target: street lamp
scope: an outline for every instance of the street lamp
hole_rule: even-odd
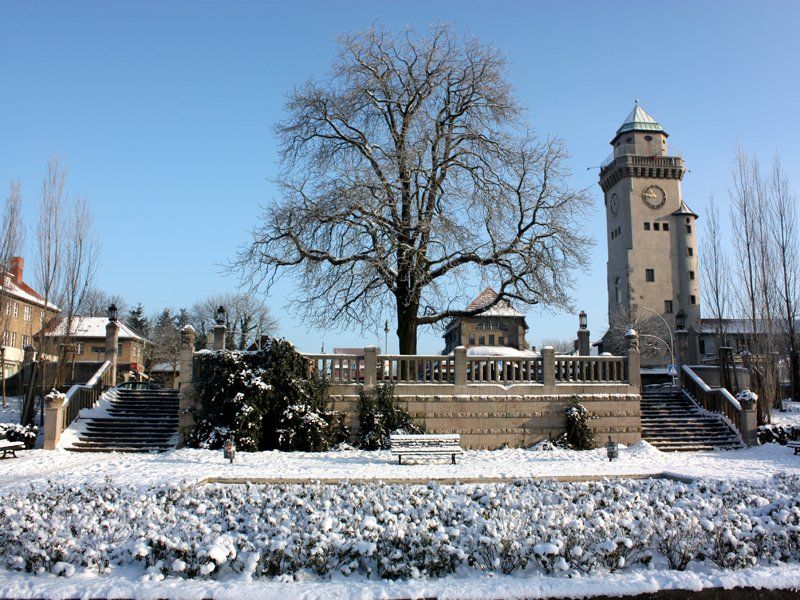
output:
[[[384,330],[385,334],[385,340],[384,353],[388,354],[389,350],[388,349],[388,335],[390,330],[388,320],[386,318]]]
[[[219,325],[223,325],[225,322],[225,316],[226,312],[223,306],[221,305],[217,308],[216,313],[216,324]]]
[[[118,318],[118,308],[113,302],[107,309],[108,318],[110,322],[116,322]]]
[[[582,310],[579,314],[579,329],[584,330],[586,330],[588,326],[588,321],[586,312]]]

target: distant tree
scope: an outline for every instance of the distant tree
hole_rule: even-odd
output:
[[[149,337],[151,324],[150,320],[146,315],[144,307],[140,302],[134,307],[129,309],[127,314],[124,319],[125,324],[129,327],[136,333],[141,336],[146,338]]]
[[[705,229],[702,244],[701,260],[702,264],[701,274],[708,313],[710,317],[716,320],[716,330],[715,335],[718,348],[727,345],[726,329],[723,320],[729,317],[730,279],[730,265],[729,252],[726,251],[725,242],[727,236],[723,235],[719,220],[719,214],[712,196],[709,203]]]
[[[18,255],[22,245],[24,234],[24,229],[21,217],[21,201],[20,186],[18,182],[11,182],[9,193],[2,208],[2,216],[0,216],[0,267],[8,269],[12,257]],[[0,282],[0,326],[3,331],[7,331],[11,316],[4,308],[9,300],[7,285],[4,276]],[[5,358],[5,340],[2,341],[3,347],[0,351],[0,376],[2,380],[2,406],[7,407],[6,389]]]
[[[541,341],[540,349],[549,346],[553,347],[557,355],[563,355],[572,353],[575,350],[574,341],[569,339],[546,338]]]
[[[124,314],[128,310],[126,301],[119,294],[110,294],[105,291],[95,287],[92,287],[85,291],[80,311],[81,316],[96,317],[103,317],[107,316],[109,306],[113,304],[117,306],[119,314]]]
[[[287,116],[276,129],[281,141],[282,170],[278,180],[282,197],[267,207],[250,244],[234,263],[249,280],[269,287],[284,272],[296,276],[296,309],[315,325],[373,329],[382,325],[386,310],[396,313],[400,353],[416,353],[418,328],[479,313],[504,300],[568,308],[575,271],[586,267],[591,240],[584,234],[589,195],[569,185],[565,145],[558,139],[539,140],[524,127],[523,110],[505,77],[506,61],[499,51],[472,38],[462,40],[444,25],[422,36],[412,31],[396,34],[378,28],[339,37],[339,55],[326,82],[309,81],[293,90],[286,101]],[[496,285],[497,299],[474,312],[458,309],[471,291],[489,281]]]
[[[148,368],[155,364],[162,363],[168,363],[175,370],[177,370],[180,356],[181,342],[180,332],[176,324],[176,319],[168,308],[164,308],[154,321],[151,337],[151,345]]]
[[[190,316],[191,322],[197,331],[199,337],[205,339],[212,330],[216,321],[216,311],[219,306],[223,306],[226,311],[226,325],[227,331],[226,348],[244,350],[252,343],[256,343],[260,336],[267,335],[273,337],[277,331],[277,322],[273,317],[263,297],[254,293],[240,292],[213,295],[193,305]]]

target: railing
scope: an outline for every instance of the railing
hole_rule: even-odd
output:
[[[556,356],[555,361],[555,382],[560,383],[623,383],[627,382],[625,357],[611,356],[572,356],[566,357]]]
[[[684,163],[683,158],[679,156],[658,156],[636,155],[625,154],[615,157],[610,157],[602,164],[601,169],[603,171],[612,167],[625,166],[625,165],[661,167],[682,167]]]
[[[304,354],[310,362],[310,369],[333,384],[360,384],[371,385],[384,382],[398,384],[453,384],[457,385],[480,384],[508,385],[527,384],[557,385],[562,384],[627,384],[630,380],[628,358],[621,356],[556,356],[551,348],[545,348],[542,355],[516,357],[467,355],[465,348],[459,348],[451,355],[379,355],[375,348],[365,348],[364,354]]]
[[[71,386],[67,392],[65,401],[63,405],[63,420],[61,428],[62,431],[68,427],[77,417],[80,411],[85,408],[91,408],[96,404],[104,390],[113,385],[111,381],[111,362],[106,360],[90,379],[86,384],[76,384]]]
[[[523,358],[491,357],[482,357],[470,356],[467,360],[467,383],[499,383],[505,385],[523,383],[543,383],[542,357]]]
[[[745,434],[744,412],[739,402],[724,388],[710,388],[689,366],[685,365],[682,368],[684,374],[683,389],[702,407],[708,411],[722,414],[733,424],[740,433]]]

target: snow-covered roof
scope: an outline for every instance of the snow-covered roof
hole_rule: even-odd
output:
[[[0,281],[2,293],[28,303],[55,311],[60,311],[59,307],[50,302],[45,303],[43,298],[24,282],[16,283],[11,276],[6,275],[4,280]]]
[[[105,338],[106,334],[106,327],[109,321],[106,317],[90,317],[76,316],[72,322],[71,333],[70,337],[77,338]],[[147,340],[137,334],[129,327],[124,323],[118,320],[119,330],[119,339],[131,339],[143,342]],[[51,328],[45,335],[49,337],[63,337],[66,329],[66,321],[62,318],[55,327]]]
[[[174,364],[171,362],[162,362],[153,364],[150,368],[150,372],[157,373],[167,373],[180,372],[180,363],[178,362]]]
[[[656,131],[665,133],[661,125],[639,105],[637,100],[634,107],[617,131],[617,135],[630,131]]]
[[[503,299],[498,302],[493,306],[485,311],[474,315],[476,317],[494,317],[498,316],[525,317],[524,313],[514,309],[508,301]],[[467,311],[477,310],[494,302],[499,294],[489,286],[481,292],[466,308]]]
[[[526,357],[538,357],[540,353],[527,350],[519,350],[515,348],[504,346],[472,346],[467,349],[467,355],[474,357],[486,356],[513,357],[521,358]]]

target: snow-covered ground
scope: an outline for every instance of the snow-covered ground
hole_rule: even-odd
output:
[[[783,411],[777,410],[771,410],[771,423],[774,425],[784,427],[800,426],[800,402],[794,402],[790,400],[783,400]]]
[[[160,454],[102,454],[36,450],[19,453],[19,459],[0,461],[0,493],[35,486],[46,486],[49,480],[73,484],[98,483],[108,478],[115,482],[148,485],[219,478],[280,480],[315,479],[430,480],[512,479],[535,477],[619,477],[666,473],[689,478],[765,479],[779,472],[800,475],[800,458],[784,446],[769,444],[742,450],[724,452],[662,453],[644,441],[627,448],[621,447],[619,459],[609,463],[604,448],[588,451],[507,449],[492,451],[465,451],[455,466],[443,461],[399,466],[388,452],[352,450],[322,453],[288,453],[284,452],[238,453],[232,466],[223,457],[221,451],[182,449]]]
[[[8,405],[4,408],[0,402],[0,423],[8,423],[19,424],[22,410],[22,397],[8,396],[6,400]]]

